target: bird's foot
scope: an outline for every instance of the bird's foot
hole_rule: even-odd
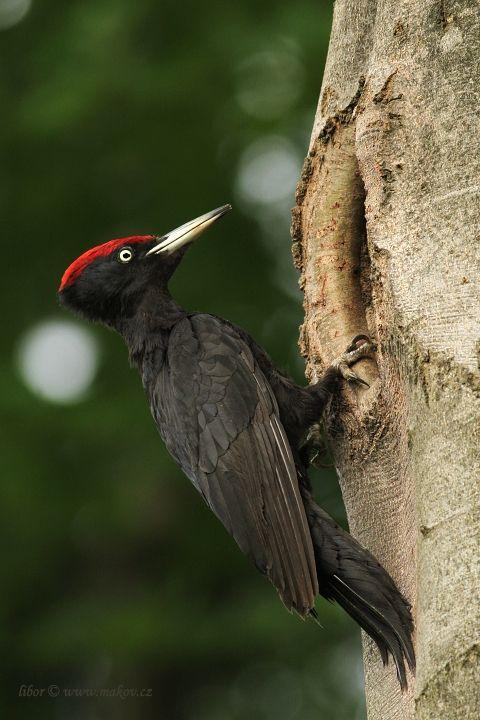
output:
[[[326,446],[323,434],[322,424],[319,422],[314,422],[309,428],[299,448],[302,453],[303,460],[306,466],[311,465],[320,469],[321,468],[330,467],[330,465],[322,462],[322,458],[326,457]]]
[[[336,369],[343,378],[350,382],[354,382],[369,387],[369,384],[361,378],[352,370],[351,365],[361,359],[371,357],[377,348],[369,337],[365,335],[357,335],[352,341],[344,353],[337,358],[332,363],[332,367]]]

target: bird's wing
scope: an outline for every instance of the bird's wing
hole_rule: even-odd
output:
[[[272,390],[247,345],[233,329],[212,316],[198,314],[186,318],[176,325],[171,334],[165,364],[158,377],[151,399],[152,411],[167,447],[241,548],[276,587],[285,605],[304,615],[312,608],[318,588],[313,547],[304,507],[299,490],[295,464]]]

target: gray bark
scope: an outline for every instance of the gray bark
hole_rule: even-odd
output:
[[[327,429],[353,534],[378,557],[413,603],[416,621],[417,674],[410,679],[409,692],[401,694],[392,668],[384,669],[370,639],[363,638],[368,720],[476,720],[480,717],[479,566],[480,519],[478,510],[479,444],[480,259],[479,254],[480,184],[480,5],[474,0],[337,0],[328,58],[308,155],[298,188],[292,226],[294,256],[305,292],[305,319],[301,342],[311,380],[344,348],[355,333],[368,332],[378,343],[377,362],[363,361],[355,367],[372,384],[369,390],[347,388],[343,399],[332,407]]]

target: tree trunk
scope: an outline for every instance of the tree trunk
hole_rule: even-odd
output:
[[[347,510],[352,533],[381,560],[415,608],[417,672],[410,680],[408,693],[401,693],[392,667],[384,669],[371,640],[363,637],[368,720],[476,720],[480,717],[479,598],[478,548],[480,533],[477,490],[479,474],[479,328],[480,310],[478,241],[480,210],[480,152],[479,113],[480,5],[474,0],[337,0],[328,58],[309,151],[297,192],[292,228],[294,257],[305,293],[305,319],[301,342],[311,380],[360,333],[369,333],[378,345],[376,361],[364,360],[355,367],[370,384],[370,389],[346,388],[344,397],[331,408],[326,427]]]

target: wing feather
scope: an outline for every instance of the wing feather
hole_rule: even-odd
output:
[[[243,551],[274,584],[286,606],[304,615],[312,608],[318,588],[313,547],[291,450],[281,422],[274,394],[247,345],[232,327],[209,315],[197,314],[186,318],[176,325],[171,334],[165,363],[156,384],[151,400],[152,411],[167,447]]]

